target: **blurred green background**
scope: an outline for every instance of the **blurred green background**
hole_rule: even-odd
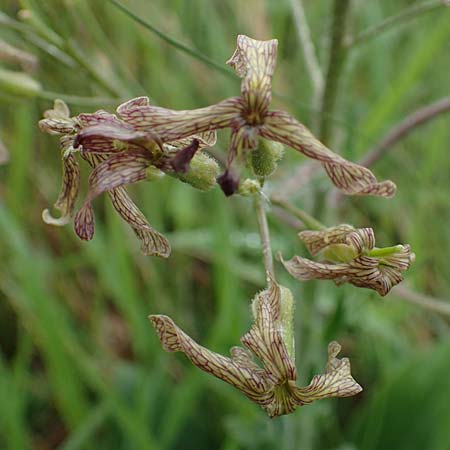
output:
[[[152,224],[169,237],[174,251],[168,260],[144,257],[133,234],[115,214],[105,195],[95,201],[96,234],[92,242],[79,242],[70,225],[60,229],[43,224],[40,212],[55,201],[60,187],[61,168],[57,138],[40,133],[36,122],[52,104],[53,91],[68,96],[72,113],[91,112],[101,107],[111,111],[124,99],[146,94],[157,104],[176,109],[204,106],[239,93],[239,82],[160,39],[105,0],[0,0],[0,40],[36,56],[23,67],[0,59],[0,68],[26,72],[43,86],[38,95],[14,92],[0,83],[0,140],[9,151],[9,163],[0,166],[0,448],[13,450],[214,449],[446,450],[450,448],[450,303],[443,303],[442,313],[404,301],[415,298],[411,291],[442,299],[450,298],[450,177],[450,116],[444,114],[410,134],[372,167],[377,176],[394,180],[399,188],[395,199],[346,198],[335,208],[326,201],[332,185],[321,172],[306,186],[297,170],[310,162],[290,150],[266,189],[273,193],[284,194],[292,203],[318,215],[329,225],[342,222],[374,227],[379,246],[410,242],[418,258],[406,277],[407,293],[379,297],[375,293],[349,286],[337,288],[330,282],[299,284],[276,265],[279,280],[293,291],[296,299],[297,364],[301,386],[324,369],[327,343],[335,339],[343,344],[343,356],[350,356],[354,376],[365,390],[354,398],[325,400],[298,409],[293,415],[272,420],[233,388],[191,366],[182,354],[164,354],[146,316],[151,313],[167,313],[198,341],[224,354],[250,326],[249,301],[264,283],[256,220],[250,199],[224,196],[218,189],[203,194],[173,179],[133,186],[129,190]],[[357,161],[408,113],[449,94],[450,52],[450,9],[441,7],[349,49],[342,70],[335,107],[326,117],[332,126],[327,144],[347,158]],[[223,66],[233,51],[238,32],[260,39],[279,38],[278,62],[274,82],[274,106],[282,107],[311,127],[319,118],[296,29],[292,0],[123,0],[127,7],[168,36],[198,50]],[[346,33],[351,36],[419,2],[382,0],[351,2]],[[304,1],[306,13],[322,69],[326,69],[333,9],[331,0]],[[305,253],[290,219],[273,207],[269,212],[273,249],[287,256]],[[227,132],[221,134],[216,155],[224,155]]]

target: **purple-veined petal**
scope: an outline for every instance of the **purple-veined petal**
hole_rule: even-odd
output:
[[[55,99],[53,108],[44,112],[44,119],[39,121],[39,126],[42,131],[54,135],[61,134],[63,135],[72,133],[77,129],[78,125],[76,118],[71,118],[68,106],[61,99]]]
[[[158,256],[166,258],[170,255],[171,249],[170,244],[167,239],[150,225],[143,214],[129,196],[124,187],[118,187],[108,192],[115,209],[122,219],[130,225],[134,232],[141,242],[141,250],[144,255],[151,256]],[[94,168],[106,160],[107,156],[89,153],[83,154],[80,155]]]
[[[359,255],[365,251],[373,249],[375,245],[375,237],[374,232],[372,228],[360,228],[351,232],[347,235],[346,242],[354,248]]]
[[[168,143],[201,133],[210,132],[217,129],[228,127],[234,118],[239,116],[241,108],[241,99],[238,97],[232,97],[212,106],[191,110],[173,110],[141,103],[129,102],[118,107],[117,112],[122,119],[133,126],[136,130],[148,130],[159,136],[163,143]]]
[[[265,124],[261,127],[260,134],[265,138],[280,142],[293,148],[302,153],[306,156],[319,161],[322,165],[335,186],[341,189],[344,193],[352,195],[370,195],[386,197],[392,197],[395,193],[396,187],[394,183],[389,180],[378,182],[374,174],[368,169],[364,167],[346,160],[329,149],[313,136],[313,134],[302,124],[285,112],[277,110],[269,112],[266,117]]]
[[[296,388],[292,389],[292,394],[298,404],[301,405],[311,403],[316,400],[331,397],[347,397],[355,395],[362,391],[362,387],[355,381],[351,374],[350,362],[348,358],[339,359],[335,357],[340,353],[341,347],[337,342],[333,341],[328,345],[328,361],[325,374],[314,376],[310,384],[304,388]]]
[[[234,358],[229,358],[212,351],[198,344],[178,327],[169,317],[162,315],[151,315],[149,318],[155,328],[164,350],[171,352],[183,352],[193,364],[202,370],[224,381],[240,390],[249,398],[259,403],[264,403],[272,397],[271,392],[272,383],[267,378],[263,370],[255,367],[255,364],[249,364],[249,358],[240,350],[236,350],[235,346],[232,351]]]
[[[94,220],[94,213],[91,202],[86,201],[78,211],[75,216],[74,221],[74,228],[75,232],[80,239],[90,241],[93,237],[95,229]]]
[[[91,201],[103,192],[111,190],[126,184],[136,183],[146,178],[146,170],[150,163],[145,152],[124,152],[110,157],[96,166],[89,178],[90,189],[87,195],[87,200]]]
[[[65,225],[69,222],[73,212],[76,199],[78,194],[80,179],[80,171],[78,163],[70,148],[68,149],[63,147],[62,152],[63,173],[61,190],[58,198],[54,206],[60,213],[60,217],[56,218],[51,215],[49,209],[45,209],[42,214],[43,221],[48,224],[59,226]]]
[[[241,85],[241,93],[244,105],[243,116],[248,124],[261,124],[268,110],[271,100],[271,88],[272,78],[275,67],[278,41],[274,39],[266,41],[262,41],[256,40],[244,35],[238,35],[236,49],[233,55],[226,63],[234,68],[237,74],[243,79]]]
[[[212,147],[216,144],[217,140],[217,134],[215,130],[204,132],[173,141],[167,143],[176,148],[184,148],[190,145],[194,140],[198,141],[199,149],[207,148],[208,147]]]
[[[128,223],[132,228],[134,232],[141,242],[141,252],[147,256],[157,256],[165,258],[169,257],[171,250],[170,244],[166,237],[150,226],[146,218],[129,196],[124,187],[120,187],[108,192],[115,209],[124,221]]]
[[[332,264],[316,262],[296,255],[291,260],[286,261],[281,257],[281,261],[287,271],[294,277],[300,280],[310,280],[314,279],[329,280],[341,280],[346,278],[352,268],[347,264]],[[375,260],[375,266],[378,264]]]

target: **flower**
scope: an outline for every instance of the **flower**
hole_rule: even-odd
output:
[[[342,347],[336,342],[331,342],[328,347],[328,361],[325,374],[315,375],[308,387],[300,388],[296,386],[297,373],[294,363],[294,355],[293,334],[286,316],[293,317],[286,310],[292,313],[293,305],[292,295],[289,290],[278,285],[274,280],[270,279],[268,288],[256,296],[252,304],[255,320],[250,330],[240,340],[246,348],[234,347],[230,350],[231,358],[216,353],[198,344],[178,327],[170,318],[164,315],[153,315],[149,317],[165,350],[169,352],[183,352],[195,366],[237,388],[251,400],[258,404],[272,417],[292,413],[296,408],[322,398],[331,397],[346,397],[354,395],[363,389],[351,376],[349,359],[345,358],[340,359],[336,357]],[[256,364],[252,359],[252,353],[260,360],[262,367]]]
[[[231,128],[231,134],[227,167],[224,173],[218,180],[227,196],[237,191],[238,181],[230,170],[231,161],[244,151],[254,150],[257,146],[259,137],[284,144],[321,163],[333,183],[347,194],[372,195],[387,197],[393,196],[396,188],[394,183],[390,181],[379,182],[369,169],[350,162],[333,152],[315,138],[309,130],[286,112],[279,110],[269,111],[271,99],[271,84],[274,71],[278,43],[276,39],[265,41],[259,41],[240,34],[237,39],[237,48],[228,63],[242,79],[240,96],[229,98],[211,106],[192,110],[173,110],[151,105],[141,98],[132,100],[119,107],[117,113],[126,123],[131,124],[138,130],[151,132],[158,136],[162,143],[180,139],[202,132],[226,128]]]
[[[166,144],[162,144],[156,136],[149,132],[138,131],[112,114],[101,110],[91,114],[81,114],[72,118],[66,104],[60,100],[55,100],[54,109],[44,112],[44,119],[39,122],[41,130],[50,134],[62,135],[60,142],[63,164],[63,180],[61,192],[54,206],[62,215],[55,219],[47,208],[43,213],[43,220],[47,223],[60,226],[68,223],[72,217],[79,189],[80,177],[80,168],[75,156],[77,153],[90,164],[93,170],[89,178],[89,190],[82,206],[74,217],[75,233],[82,239],[91,240],[94,233],[94,214],[91,202],[103,192],[108,192],[114,207],[119,214],[131,227],[141,241],[141,249],[144,254],[166,257],[170,255],[170,244],[164,236],[151,227],[147,220],[131,199],[123,186],[154,177],[155,173],[160,174],[167,173],[206,190],[214,184],[218,169],[217,163],[206,155],[196,151],[215,144],[215,132],[204,133]],[[200,167],[200,175],[190,170],[190,163],[195,158],[195,168]]]
[[[392,247],[380,248],[375,247],[375,238],[373,230],[369,228],[355,229],[350,225],[345,224],[319,231],[304,231],[299,233],[299,237],[306,245],[312,256],[321,255],[326,262],[316,262],[296,255],[288,261],[281,260],[284,266],[291,275],[300,280],[323,279],[332,280],[338,285],[348,282],[358,287],[374,289],[379,295],[384,296],[389,292],[392,287],[403,281],[402,273],[408,269],[416,257],[408,245],[397,245]]]

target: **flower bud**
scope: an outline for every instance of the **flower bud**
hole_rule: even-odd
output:
[[[295,304],[293,296],[291,291],[287,288],[283,286],[280,286],[281,294],[281,314],[282,334],[283,340],[290,358],[295,362],[295,347],[294,324],[294,314]]]
[[[216,161],[205,153],[201,152],[197,152],[190,162],[188,170],[186,173],[168,173],[181,181],[189,184],[195,188],[204,191],[210,190],[216,183],[216,179],[219,173],[219,167]]]
[[[270,175],[277,169],[277,163],[282,157],[284,152],[284,148],[282,144],[262,138],[260,138],[258,142],[258,147],[251,152],[250,156],[251,160],[250,160],[253,171],[257,176],[265,177]]]
[[[0,91],[6,94],[22,97],[34,97],[41,91],[41,87],[40,83],[28,75],[22,72],[12,71],[0,68]]]
[[[157,181],[164,177],[165,173],[153,166],[149,166],[146,170],[146,181]]]
[[[261,185],[257,180],[251,179],[245,179],[244,181],[240,183],[238,191],[240,195],[245,196],[252,196],[258,193],[261,189]]]

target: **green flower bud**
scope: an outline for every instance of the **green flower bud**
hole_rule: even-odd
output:
[[[23,97],[34,97],[41,91],[41,87],[40,83],[28,75],[22,72],[12,71],[0,68],[0,91],[6,94]]]
[[[321,256],[326,260],[338,263],[348,263],[354,260],[358,255],[358,251],[352,246],[347,244],[339,243],[334,244],[330,244],[321,252]]]
[[[271,175],[276,170],[278,161],[282,158],[284,151],[284,146],[280,143],[264,139],[265,138],[259,138],[258,147],[250,153],[250,162],[254,173],[258,176],[265,177]]]
[[[261,185],[258,180],[250,179],[245,179],[244,181],[240,183],[238,191],[239,194],[243,196],[252,196],[258,193],[261,189]]]
[[[204,191],[210,190],[216,183],[216,179],[219,174],[219,166],[215,160],[204,152],[197,152],[190,162],[188,171],[185,173],[168,173],[181,181],[189,184],[195,188]]]
[[[146,170],[146,181],[157,181],[164,177],[164,172],[153,166],[149,166]]]
[[[294,314],[295,304],[293,296],[291,291],[287,288],[283,286],[280,286],[281,294],[281,316],[282,332],[283,340],[290,358],[295,362],[295,347],[294,324]]]

